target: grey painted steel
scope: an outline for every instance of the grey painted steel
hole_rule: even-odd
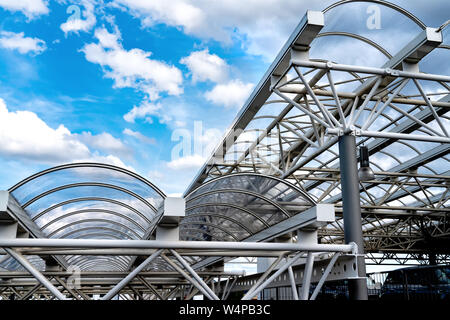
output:
[[[288,269],[288,273],[291,285],[293,296],[293,300],[299,300],[298,292],[297,291],[297,287],[295,281],[294,274],[292,268],[292,266],[291,265]]]
[[[157,257],[159,256],[162,251],[162,248],[154,253],[145,260],[138,266],[133,270],[103,297],[102,296],[102,300],[109,300],[113,297],[125,286],[136,276],[152,261]]]
[[[270,266],[260,277],[248,291],[249,292],[251,292],[255,290],[267,277],[272,272],[282,259],[285,256],[283,255],[282,255],[278,257]]]
[[[446,82],[450,82],[450,78],[449,76],[430,74],[421,73],[404,71],[398,70],[394,70],[390,68],[384,68],[366,67],[350,65],[334,63],[332,62],[322,62],[299,60],[293,60],[292,63],[297,66],[307,67],[312,68],[327,69],[331,70],[364,73],[383,76],[390,76],[392,75],[408,79],[416,79],[438,81]]]
[[[183,258],[175,251],[171,249],[170,251],[175,257],[184,267],[185,269],[189,271],[194,278],[208,293],[213,300],[220,300],[217,296],[204,282],[199,276]]]
[[[339,137],[339,153],[341,176],[342,199],[343,205],[344,228],[345,242],[348,243],[353,242],[357,244],[359,254],[364,254],[364,244],[362,234],[362,230],[361,213],[358,174],[356,156],[356,143],[355,136],[351,135],[344,135]],[[368,299],[367,285],[365,279],[354,279],[349,281],[349,290],[351,299],[364,300]],[[358,264],[359,277],[366,277],[365,262],[364,257],[360,257]]]
[[[293,251],[336,252],[351,252],[355,253],[356,248],[355,244],[311,244],[289,243],[269,243],[247,242],[225,242],[203,241],[168,241],[146,240],[110,240],[88,239],[0,239],[0,247],[38,247],[71,248],[112,248],[116,249],[120,248],[165,249],[198,249],[207,251],[210,250],[234,250],[251,251],[255,250],[268,251]]]
[[[292,258],[283,265],[273,274],[271,276],[255,289],[246,293],[243,297],[242,300],[248,300],[257,295],[261,291],[277,277],[285,271],[289,267],[301,258],[303,254],[305,253],[302,252],[298,253]]]
[[[310,252],[309,251],[307,258],[305,266],[304,275],[302,282],[300,300],[308,300],[310,284],[311,282],[311,278],[313,269],[314,259],[314,255]]]
[[[25,268],[29,272],[59,300],[68,300],[50,281],[46,278],[30,263],[29,263],[27,259],[17,252],[10,248],[4,247],[3,249],[13,258]]]
[[[193,190],[200,185],[199,182],[204,180],[205,176],[208,172],[208,164],[214,163],[227,149],[231,147],[229,141],[233,138],[236,133],[236,129],[242,129],[246,127],[271,93],[270,87],[271,83],[271,76],[275,74],[282,74],[288,68],[290,56],[289,49],[295,46],[308,47],[316,36],[324,26],[324,18],[322,12],[308,11],[297,26],[271,65],[255,88],[239,113],[227,131],[218,147],[210,158],[199,171],[196,177],[188,188],[184,195],[188,194]]]
[[[335,253],[333,257],[324,271],[324,272],[322,276],[312,294],[310,298],[310,300],[315,300],[323,285],[323,284],[327,278],[332,269],[340,254],[339,253]]]
[[[170,259],[162,253],[162,258],[175,270],[178,272],[195,287],[201,292],[210,300],[214,300],[214,298],[210,295],[208,291],[206,291],[204,287],[194,279],[191,277],[182,269]]]

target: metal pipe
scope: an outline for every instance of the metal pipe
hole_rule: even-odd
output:
[[[187,280],[209,299],[212,300],[213,300],[213,298],[197,281],[193,279],[183,270],[176,264],[167,257],[164,255],[162,255],[162,258],[173,268],[177,271]]]
[[[302,284],[300,300],[308,300],[310,286],[313,267],[314,259],[313,253],[309,252],[305,266],[303,280],[302,279]]]
[[[290,282],[292,290],[294,300],[299,300],[296,283],[295,282],[295,278],[293,272],[292,267],[291,265],[288,269],[289,279],[290,277]]]
[[[298,260],[303,254],[303,252],[300,252],[282,266],[271,276],[259,286],[254,290],[252,291],[247,292],[242,299],[243,300],[249,300],[251,296],[252,297],[256,295],[261,291],[277,277],[281,274],[290,266]]]
[[[344,226],[344,238],[346,243],[354,242],[357,246],[357,253],[362,255],[357,258],[358,264],[358,276],[362,278],[349,280],[349,290],[351,299],[360,300],[367,300],[368,296],[367,287],[365,278],[366,274],[364,256],[364,249],[362,231],[361,212],[359,186],[359,182],[356,159],[356,140],[354,135],[344,135],[339,137],[339,159],[341,174],[341,180]]]
[[[277,266],[284,256],[285,255],[280,255],[260,277],[256,282],[248,291],[249,292],[250,292],[256,289],[267,277],[275,268]]]
[[[309,60],[305,60],[293,59],[291,62],[293,65],[312,68],[327,69],[332,70],[353,72],[362,73],[373,74],[385,76],[396,76],[405,78],[409,78],[426,80],[437,81],[450,82],[450,77],[448,76],[429,74],[414,72],[410,72],[392,69],[390,68],[383,68],[367,67],[351,65],[339,64],[330,62],[317,62]]]
[[[368,137],[385,138],[398,139],[407,140],[422,141],[431,142],[450,143],[450,137],[438,136],[423,135],[409,134],[405,134],[390,132],[380,132],[374,131],[360,130],[356,129],[354,133],[358,136]],[[343,131],[340,129],[328,129],[327,133],[330,134],[338,135]]]
[[[50,281],[41,274],[39,270],[38,270],[24,257],[19,253],[8,247],[4,247],[4,250],[13,258],[27,270],[31,274],[57,298],[60,300],[68,300]]]
[[[103,300],[109,300],[114,296],[126,285],[141,271],[153,260],[164,250],[160,249],[154,253],[138,266],[123,279],[106,294],[102,299]]]
[[[337,259],[340,255],[339,253],[335,253],[324,272],[315,289],[313,293],[310,298],[310,300],[315,300],[322,286],[332,269]]]
[[[222,250],[241,250],[245,251],[250,250],[273,251],[293,251],[336,252],[351,252],[353,247],[351,244],[309,244],[287,243],[269,243],[247,242],[230,242],[208,241],[170,241],[148,240],[111,240],[89,239],[38,239],[0,239],[0,247],[44,247],[77,248],[134,248],[157,249],[181,249]]]
[[[208,287],[200,277],[190,266],[177,252],[171,249],[170,251],[175,257],[194,278],[209,294],[213,299],[214,300],[220,300],[214,292]]]

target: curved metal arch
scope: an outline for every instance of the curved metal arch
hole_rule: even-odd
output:
[[[243,229],[248,233],[252,235],[253,234],[255,234],[243,224],[240,222],[230,217],[215,213],[210,213],[204,212],[206,213],[196,213],[188,215],[182,220],[184,221],[189,218],[202,217],[206,216],[209,217],[214,217],[222,219],[227,220],[237,225]]]
[[[73,238],[74,239],[83,239],[87,237],[109,237],[113,239],[120,240],[122,240],[123,239],[117,236],[105,233],[86,233],[88,234],[78,236]]]
[[[85,219],[72,222],[60,227],[52,232],[48,234],[48,237],[51,237],[57,233],[65,229],[78,224],[93,222],[102,222],[111,224],[116,225],[125,229],[129,231],[139,238],[143,239],[142,238],[141,236],[137,234],[134,230],[127,226],[119,222],[111,220],[103,219],[98,218],[100,219]]]
[[[41,171],[26,178],[16,184],[7,191],[12,192],[21,186],[30,181],[45,174],[53,172],[70,168],[91,167],[96,167],[120,172],[130,176],[142,182],[150,187],[154,190],[164,199],[166,196],[161,190],[148,180],[141,176],[133,172],[123,168],[116,166],[107,164],[99,163],[84,162],[82,163],[74,163],[66,164],[58,166]]]
[[[87,227],[74,230],[62,235],[59,239],[63,239],[73,234],[81,231],[92,230],[106,230],[110,231],[114,233],[118,233],[122,235],[130,240],[133,240],[133,238],[127,234],[121,231],[114,229],[111,228],[98,226],[99,227]]]
[[[385,49],[381,46],[375,42],[365,37],[355,34],[347,32],[329,31],[331,32],[327,32],[319,33],[316,37],[316,39],[321,37],[332,36],[343,36],[353,38],[364,42],[368,44],[376,49],[386,56],[388,59],[392,59],[392,55]]]
[[[91,259],[91,261],[87,261],[81,262],[78,264],[77,265],[81,268],[96,266],[100,266],[100,265],[113,267],[113,266],[117,268],[117,267],[122,269],[120,270],[126,270],[126,265],[125,267],[122,263],[118,263],[118,261],[113,261],[104,259],[96,258],[95,259]]]
[[[120,191],[126,193],[139,200],[145,204],[153,211],[157,214],[157,209],[145,199],[139,195],[125,188],[114,185],[104,183],[92,182],[83,182],[81,183],[76,183],[64,185],[48,190],[40,194],[29,200],[29,201],[22,205],[23,209],[27,207],[34,202],[42,198],[55,192],[67,189],[86,186],[93,187],[101,187],[108,188]]]
[[[125,257],[121,256],[117,256],[111,257],[103,255],[95,256],[91,256],[89,257],[80,255],[71,256],[70,260],[68,259],[69,262],[73,264],[79,264],[95,260],[103,260],[113,262],[120,262],[124,267],[128,266],[129,262],[130,259],[126,259]]]
[[[92,263],[81,266],[80,269],[84,271],[124,271],[127,269],[123,269],[119,266],[114,265],[112,264],[108,264],[104,262],[103,262],[96,264],[93,261]]]
[[[35,216],[30,220],[35,221],[47,213],[57,208],[65,205],[68,204],[85,201],[101,201],[116,204],[130,210],[131,211],[135,213],[144,220],[150,225],[153,223],[142,213],[136,209],[124,203],[114,199],[98,197],[83,197],[81,198],[76,198],[64,201],[56,204],[44,210]]]
[[[240,189],[220,189],[216,190],[211,190],[209,191],[196,196],[193,198],[186,201],[186,205],[189,202],[196,200],[199,198],[213,194],[222,193],[241,193],[246,195],[250,195],[260,199],[266,202],[267,202],[278,209],[288,218],[290,217],[290,214],[283,208],[275,202],[265,197],[264,197],[257,193],[249,191],[245,191]]]
[[[97,266],[102,268],[106,268],[103,270],[118,270],[116,269],[122,270],[123,267],[119,264],[102,260],[97,261],[91,260],[93,261],[86,261],[82,264],[78,265],[79,268],[83,270],[91,269],[93,267]]]
[[[184,222],[184,219],[180,224],[180,226],[187,225],[201,225],[208,226],[213,228],[218,229],[227,234],[237,241],[239,241],[239,239],[234,236],[231,232],[220,226],[212,224],[213,223],[203,222],[195,222],[197,221],[191,222]],[[252,233],[249,234],[252,235]]]
[[[81,270],[84,271],[125,271],[125,269],[123,269],[119,266],[114,265],[112,264],[108,264],[104,262],[96,263],[92,262],[92,263],[81,266],[80,267]]]
[[[180,237],[183,238],[189,237],[195,239],[194,241],[204,241],[205,239],[200,238],[200,237],[193,234],[186,234],[183,236],[182,237],[180,232]],[[189,232],[188,230],[187,232]]]
[[[231,177],[240,176],[253,176],[275,180],[287,186],[296,191],[306,198],[306,200],[310,200],[311,204],[316,204],[314,200],[303,190],[299,188],[291,183],[285,180],[281,179],[277,177],[267,175],[258,173],[252,173],[248,172],[250,173],[235,173],[222,176],[212,179],[204,183],[198,187],[185,196],[186,199],[193,193],[200,189],[201,188],[207,185],[223,179],[226,179]]]
[[[68,217],[84,213],[90,213],[88,212],[99,213],[103,213],[108,214],[122,218],[128,221],[137,227],[144,232],[146,231],[145,229],[134,220],[125,215],[115,211],[104,209],[83,209],[79,210],[73,211],[57,217],[50,221],[48,223],[41,227],[40,226],[41,230],[44,230],[51,225],[56,222]]]
[[[99,257],[103,257],[106,258],[108,257],[104,255],[94,256],[90,256],[90,258],[83,257],[82,255],[65,255],[66,261],[67,259],[68,264],[73,265],[78,265],[83,262],[90,261],[91,261]],[[130,263],[130,259],[124,259],[124,257],[120,256],[115,256],[114,258],[110,258],[109,261],[113,261],[114,262],[118,261],[122,263],[123,263],[124,266],[129,264]]]
[[[180,234],[182,231],[187,232],[195,232],[201,234],[205,234],[220,241],[222,241],[224,240],[220,238],[215,235],[208,232],[204,230],[192,228],[188,228],[186,227],[182,229],[180,229]],[[201,241],[204,241],[206,239],[201,239]],[[234,237],[233,238],[234,240]]]
[[[419,18],[418,18],[410,12],[399,6],[389,2],[381,0],[342,0],[340,1],[332,4],[323,10],[322,9],[323,14],[334,8],[342,5],[347,3],[358,2],[365,2],[376,3],[390,8],[399,12],[410,19],[420,27],[425,30],[426,26]]]
[[[104,260],[113,261],[119,261],[123,263],[125,264],[123,265],[128,265],[130,259],[127,259],[123,256],[116,256],[112,257],[104,255],[92,256],[89,257],[81,255],[70,255],[67,259],[68,262],[72,264],[80,263],[82,262],[89,261],[100,258],[101,256]]]
[[[220,204],[214,203],[204,203],[202,204],[198,204],[190,207],[186,207],[186,211],[199,208],[211,206],[214,207],[220,206],[229,207],[242,211],[252,216],[258,220],[267,227],[271,227],[270,226],[265,220],[260,217],[255,213],[248,209],[234,204],[224,203],[218,203]]]

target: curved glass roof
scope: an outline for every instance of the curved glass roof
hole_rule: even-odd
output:
[[[165,194],[149,181],[133,172],[116,166],[96,163],[74,163],[51,168],[35,174],[25,179],[9,189],[10,194],[14,197],[30,218],[42,231],[47,238],[97,239],[147,239],[155,227],[162,213]],[[133,257],[65,256],[65,260],[71,265],[78,265],[81,269],[94,270],[105,268],[113,270],[126,270]],[[10,268],[15,268],[17,264],[10,264],[6,261],[1,264]]]
[[[186,196],[186,216],[180,224],[180,237],[185,240],[240,241],[260,231],[294,215],[314,205],[315,201],[307,193],[290,183],[274,177],[253,173],[237,173],[210,180]]]

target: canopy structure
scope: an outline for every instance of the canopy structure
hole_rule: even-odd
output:
[[[449,224],[447,220],[449,197],[449,171],[450,125],[448,113],[450,107],[449,64],[450,53],[449,31],[445,27],[445,21],[434,21],[432,26],[428,26],[412,13],[394,4],[384,1],[357,1],[347,0],[334,3],[320,12],[308,11],[248,99],[210,158],[204,165],[185,194],[190,198],[193,190],[218,177],[238,173],[258,173],[275,177],[287,181],[309,195],[317,203],[335,204],[338,220],[319,231],[323,243],[344,243],[342,211],[342,198],[339,140],[342,135],[356,136],[356,145],[368,147],[370,166],[375,175],[374,179],[360,182],[359,194],[354,197],[360,197],[363,223],[364,246],[373,263],[380,263],[391,257],[402,263],[417,259],[426,262],[430,257],[436,261],[448,261]],[[358,159],[357,149],[353,158]]]
[[[435,21],[430,27],[412,13],[394,4],[380,0],[342,0],[320,11],[308,11],[296,28],[248,99],[216,148],[184,193],[185,217],[164,215],[168,198],[155,185],[133,172],[107,164],[79,163],[58,166],[33,175],[9,189],[10,202],[0,214],[10,213],[34,239],[25,239],[0,237],[0,275],[7,277],[2,270],[17,271],[23,266],[52,294],[63,300],[64,295],[33,268],[42,270],[56,261],[65,271],[70,265],[79,268],[92,284],[74,293],[58,280],[61,286],[76,298],[100,294],[105,300],[127,291],[127,297],[148,297],[160,299],[192,297],[199,292],[209,299],[218,299],[218,291],[226,298],[237,284],[238,290],[247,292],[242,299],[249,299],[263,290],[276,278],[292,287],[292,296],[298,298],[297,285],[301,284],[301,299],[308,299],[311,279],[319,283],[311,297],[315,298],[328,275],[335,280],[349,279],[358,285],[359,298],[367,298],[365,263],[450,263],[450,225],[448,221],[450,194],[450,120],[448,113],[450,106],[450,50],[448,21]],[[225,286],[213,288],[225,274],[223,262],[237,257],[267,257],[275,261],[263,274],[238,280],[229,274]],[[303,225],[313,228],[313,242],[294,242],[312,230],[300,230]],[[319,222],[317,213],[325,208],[334,209],[331,221],[325,214]],[[112,277],[101,284],[90,272],[99,272]],[[373,170],[373,176],[358,175],[358,160],[360,170]],[[25,296],[40,288],[31,283]],[[153,238],[157,229],[164,241]],[[125,276],[120,282],[111,274]],[[20,287],[22,282],[4,285]],[[149,280],[160,285],[160,292]],[[6,227],[0,233],[10,235]],[[45,276],[56,276],[47,270]],[[294,264],[303,259],[300,267]]]
[[[125,169],[110,165],[94,163],[75,163],[55,167],[35,174],[25,179],[9,189],[10,193],[24,210],[30,219],[42,232],[45,237],[55,239],[148,239],[155,227],[162,213],[162,207],[165,196],[163,192],[147,180],[137,174]],[[66,255],[62,258],[69,265],[78,267],[82,270],[128,270],[133,257],[90,256]],[[9,259],[2,263],[2,268],[13,269],[18,266],[14,259]]]
[[[235,173],[210,180],[186,196],[186,215],[181,224],[180,236],[186,240],[241,241],[314,205],[315,201],[307,193],[288,182],[275,177],[253,173]]]

